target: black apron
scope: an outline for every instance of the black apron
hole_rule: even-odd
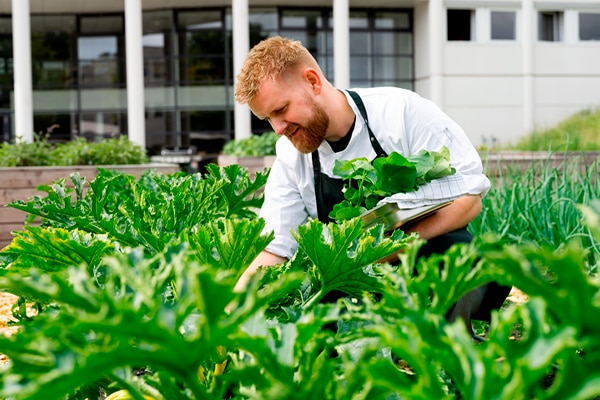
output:
[[[318,218],[321,222],[326,223],[333,222],[329,215],[335,204],[339,203],[345,199],[342,191],[343,187],[343,180],[340,178],[333,178],[321,172],[321,168],[318,149],[312,152],[313,169],[316,201],[318,213]],[[369,126],[367,113],[364,104],[358,94],[355,92],[348,90],[348,92],[356,104],[365,122],[372,146],[376,153],[376,158],[383,157],[387,157],[387,153],[382,148]]]

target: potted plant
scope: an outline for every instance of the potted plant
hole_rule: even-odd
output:
[[[89,142],[84,138],[78,138],[69,142],[52,144],[43,136],[38,136],[32,143],[16,142],[0,143],[0,248],[6,246],[12,239],[12,231],[21,229],[26,216],[25,212],[5,206],[14,200],[24,200],[43,193],[36,189],[42,185],[47,185],[60,179],[68,179],[72,173],[77,172],[89,181],[94,179],[100,168],[118,170],[138,177],[144,170],[153,169],[163,173],[173,173],[179,170],[178,165],[150,163],[144,148],[128,140],[126,136],[108,139],[98,142]]]
[[[247,138],[232,140],[226,143],[218,157],[217,162],[219,166],[224,166],[233,164],[237,164],[242,167],[247,168],[250,174],[271,167],[275,159],[275,144],[278,139],[278,135],[274,131],[266,132],[260,135],[254,134]]]

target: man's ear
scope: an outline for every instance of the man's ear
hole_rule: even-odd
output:
[[[312,91],[316,94],[320,94],[320,93],[322,89],[322,83],[321,78],[317,71],[315,69],[311,68],[306,68],[303,75],[306,81],[311,85],[312,89]]]

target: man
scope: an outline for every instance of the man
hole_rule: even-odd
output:
[[[300,42],[281,37],[272,37],[259,43],[250,51],[237,78],[234,97],[238,103],[246,103],[258,118],[268,121],[277,134],[283,136],[277,143],[277,155],[265,188],[265,201],[260,213],[266,222],[266,230],[274,231],[275,239],[246,270],[236,285],[236,290],[242,291],[258,267],[282,264],[295,253],[297,246],[291,232],[312,217],[328,223],[328,215],[333,206],[343,198],[341,181],[332,174],[335,159],[349,160],[359,157],[366,157],[371,160],[395,151],[405,156],[416,154],[421,150],[438,151],[445,145],[450,151],[452,165],[457,171],[448,188],[437,187],[432,191],[420,191],[402,196],[397,200],[419,205],[430,204],[445,196],[454,202],[411,226],[407,233],[416,232],[422,238],[428,241],[424,253],[443,252],[453,243],[470,241],[472,237],[466,230],[466,225],[480,213],[482,206],[481,196],[489,190],[490,182],[483,173],[480,157],[462,129],[434,104],[411,91],[393,87],[360,89],[345,91],[337,89],[327,80],[315,59]]]

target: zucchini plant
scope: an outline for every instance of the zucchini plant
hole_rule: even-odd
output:
[[[527,399],[558,398],[587,399],[600,395],[600,323],[600,281],[589,271],[587,249],[574,237],[558,249],[534,243],[509,243],[500,235],[483,233],[470,245],[456,245],[444,254],[417,259],[420,239],[399,233],[387,237],[379,225],[365,231],[359,218],[331,224],[309,221],[294,233],[300,247],[294,258],[277,267],[261,269],[243,294],[232,291],[238,276],[272,238],[253,212],[257,202],[252,193],[260,184],[235,167],[213,168],[205,175],[157,176],[150,172],[137,181],[127,175],[107,173],[70,191],[63,183],[47,186],[48,196],[13,205],[41,216],[43,224],[17,233],[12,245],[0,252],[0,288],[38,303],[38,315],[27,315],[24,306],[13,310],[21,329],[11,337],[0,337],[0,351],[11,359],[0,371],[0,397],[11,399],[101,399],[114,393],[137,399],[432,399]],[[444,316],[458,297],[489,281],[519,287],[531,298],[521,306],[512,305],[494,313],[483,343],[474,343],[462,323],[449,324]],[[600,199],[580,206],[582,220],[594,241],[600,242]],[[377,263],[401,249],[398,266]],[[350,294],[332,302],[324,301],[335,290]]]

